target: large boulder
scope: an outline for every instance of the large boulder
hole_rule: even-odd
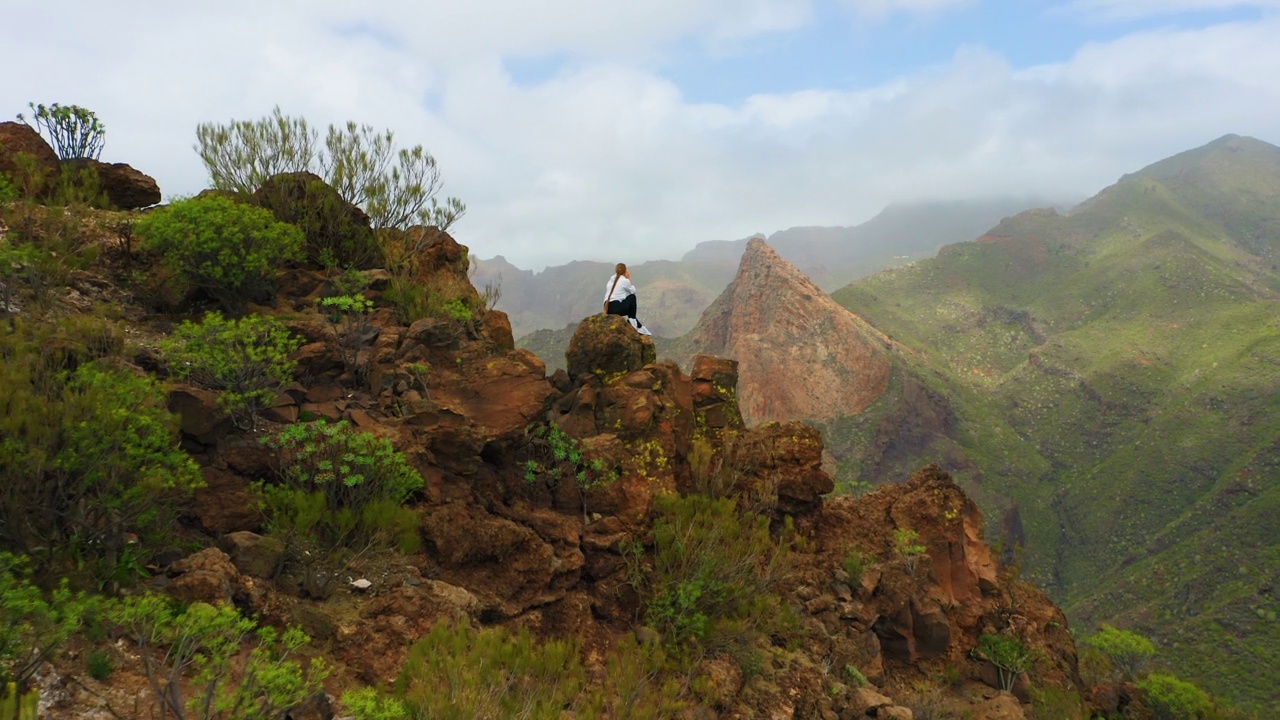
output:
[[[161,192],[154,178],[147,175],[124,163],[111,164],[88,158],[76,158],[62,161],[62,169],[74,172],[93,171],[97,176],[99,187],[112,206],[124,210],[143,208],[158,204],[161,200]]]
[[[59,159],[53,148],[41,137],[37,131],[25,123],[12,121],[0,123],[0,174],[7,175],[16,181],[19,169],[18,155],[26,153],[33,158],[38,169],[42,171],[47,183],[56,177],[59,171]]]
[[[368,218],[363,210],[342,198],[338,191],[311,172],[278,173],[270,178],[253,193],[255,204],[270,210],[279,220],[296,225],[302,229],[306,237],[305,250],[308,262],[320,268],[336,263],[339,267],[366,269],[378,267],[382,264],[382,256]]]
[[[650,338],[637,332],[623,316],[601,314],[586,318],[579,325],[569,345],[566,356],[569,375],[576,380],[593,373],[606,381],[639,369],[656,361],[656,347]]]

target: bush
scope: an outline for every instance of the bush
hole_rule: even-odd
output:
[[[105,127],[93,112],[76,105],[62,105],[55,103],[48,106],[29,103],[36,130],[46,136],[58,156],[63,160],[79,158],[99,159],[104,143]],[[18,119],[26,123],[26,118],[20,113]]]
[[[20,698],[31,690],[30,681],[36,672],[78,629],[88,605],[83,597],[70,591],[65,580],[48,596],[31,582],[31,570],[25,558],[0,551],[0,697],[6,696],[5,689],[12,688],[12,695]]]
[[[873,558],[856,546],[851,546],[841,560],[841,565],[848,575],[850,585],[855,588],[860,584],[864,573],[873,563]]]
[[[162,717],[197,718],[204,720],[244,720],[278,717],[319,690],[329,670],[321,660],[313,659],[305,670],[292,656],[309,642],[307,635],[295,627],[280,633],[241,616],[233,606],[196,603],[181,609],[163,596],[147,594],[126,598],[113,611],[115,622],[123,626],[139,648],[146,675]],[[244,664],[235,662],[245,642],[257,641]],[[195,696],[184,701],[184,686],[195,691]],[[161,647],[168,648],[163,655],[155,651]]]
[[[373,302],[362,295],[352,294],[321,298],[318,303],[325,312],[347,371],[359,376],[364,372],[366,363],[360,363],[361,332],[364,326],[364,317],[373,310]]]
[[[396,684],[396,693],[403,701],[410,718],[438,720],[471,720],[475,718],[525,718],[529,720],[560,720],[563,712],[579,695],[585,683],[585,674],[576,644],[566,640],[551,640],[539,645],[523,627],[514,633],[502,628],[474,630],[467,626],[441,622],[412,648]]]
[[[341,698],[341,703],[347,712],[356,720],[405,720],[409,718],[408,711],[403,702],[395,697],[383,695],[372,688],[362,688],[345,692]]]
[[[654,548],[650,573],[634,568],[632,578],[646,603],[646,622],[663,633],[672,654],[687,657],[697,648],[715,654],[735,654],[744,651],[763,636],[784,630],[790,622],[785,606],[772,589],[789,564],[789,546],[786,540],[779,542],[770,537],[769,518],[751,513],[739,514],[734,499],[714,499],[696,495],[685,497],[666,495],[655,498]]]
[[[79,319],[51,328],[16,323],[13,330],[0,333],[0,542],[8,547],[39,554],[45,562],[59,557],[90,565],[100,583],[118,582],[117,570],[121,559],[135,561],[154,539],[160,543],[177,496],[192,491],[201,481],[197,467],[177,445],[177,420],[166,409],[166,395],[153,380],[97,359],[113,351],[119,342],[101,321]],[[140,545],[129,545],[135,534]]]
[[[1195,685],[1168,674],[1152,673],[1136,683],[1146,693],[1145,702],[1155,714],[1158,720],[1195,720],[1203,718],[1213,710],[1213,703],[1209,695]]]
[[[568,436],[559,426],[552,424],[533,426],[526,434],[524,476],[526,482],[532,484],[541,482],[553,495],[561,480],[568,477],[577,485],[581,499],[581,509],[585,518],[587,514],[585,492],[617,479],[617,473],[607,468],[601,459],[587,457],[577,440]]]
[[[241,427],[254,427],[259,410],[273,401],[280,389],[292,381],[295,364],[289,357],[301,343],[278,321],[267,316],[253,315],[236,320],[224,319],[219,312],[209,312],[200,324],[185,321],[160,346],[166,355],[171,375],[219,392],[219,404],[230,413]]]
[[[1034,660],[1034,653],[1016,638],[1009,635],[997,634],[983,634],[979,639],[979,643],[973,652],[976,656],[992,663],[997,668],[1002,691],[1011,691],[1019,675],[1030,668]]]
[[[354,429],[346,421],[333,424],[318,422],[289,425],[276,437],[264,438],[263,442],[279,452],[278,484],[258,483],[253,486],[260,507],[269,518],[269,528],[289,539],[317,538],[329,549],[393,541],[406,551],[413,551],[418,541],[418,513],[400,505],[425,485],[422,477],[389,441]]]
[[[1131,681],[1139,675],[1148,661],[1156,655],[1156,649],[1153,643],[1145,637],[1132,631],[1122,630],[1109,625],[1104,625],[1097,633],[1085,639],[1084,644],[1096,649],[1109,659],[1113,667],[1120,672],[1123,680]]]
[[[446,228],[465,213],[465,207],[457,198],[437,199],[443,183],[435,159],[420,146],[396,150],[392,131],[377,133],[371,127],[348,123],[344,127],[330,126],[321,152],[318,148],[318,134],[304,119],[285,116],[277,106],[270,117],[254,121],[232,121],[228,126],[205,122],[197,127],[197,151],[210,174],[213,188],[251,194],[273,176],[282,173],[317,171],[345,200],[364,209],[374,227],[407,227],[417,223]]]
[[[205,290],[229,312],[237,315],[242,313],[248,301],[267,301],[273,294],[273,279],[280,264],[300,258],[304,238],[301,229],[278,221],[270,211],[215,195],[209,195],[176,202],[169,206],[148,214],[136,223],[135,231],[143,241],[143,249],[158,252],[192,284]]]
[[[915,530],[908,528],[898,528],[893,531],[895,553],[902,562],[913,579],[917,576],[920,558],[927,553],[927,548],[919,542],[919,535]]]

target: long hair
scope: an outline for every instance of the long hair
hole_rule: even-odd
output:
[[[615,275],[624,275],[627,271],[627,267],[625,263],[618,263],[615,267]]]

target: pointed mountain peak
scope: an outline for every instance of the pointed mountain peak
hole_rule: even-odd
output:
[[[1280,169],[1280,147],[1252,137],[1228,134],[1202,146],[1182,152],[1149,165],[1138,171],[1121,177],[1120,182],[1138,179],[1168,180],[1172,179],[1204,181],[1232,174],[1244,174],[1251,175],[1261,172],[1273,177]]]
[[[739,400],[744,419],[750,424],[774,420],[825,420],[862,411],[887,390],[891,367],[889,352],[892,341],[852,313],[840,306],[761,238],[749,240],[734,280],[708,309],[688,337],[696,351],[739,360]]]

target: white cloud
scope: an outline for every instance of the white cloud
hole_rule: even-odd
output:
[[[860,223],[891,200],[995,194],[1091,194],[1127,171],[1232,131],[1280,142],[1279,21],[1273,17],[1198,30],[1151,32],[1086,46],[1062,63],[1020,70],[989,49],[966,46],[944,65],[908,73],[876,87],[757,94],[735,103],[692,102],[653,60],[668,43],[741,43],[806,22],[813,8],[801,0],[662,0],[641,4],[585,0],[433,2],[411,7],[383,1],[353,9],[334,0],[304,6],[232,1],[179,12],[161,3],[133,3],[132,13],[90,2],[71,11],[18,9],[15,26],[34,30],[10,36],[10,68],[0,80],[0,97],[17,102],[72,102],[94,109],[108,125],[106,160],[128,162],[156,177],[169,195],[198,191],[206,178],[191,147],[197,122],[260,118],[277,105],[320,126],[349,119],[394,129],[402,143],[425,145],[440,161],[447,189],[471,207],[456,235],[482,257],[502,254],[524,267],[582,259],[676,257],[701,240],[736,238],[802,224]],[[549,80],[522,86],[505,69],[511,57],[570,57]],[[935,12],[947,9],[948,0],[860,4],[861,11]]]

